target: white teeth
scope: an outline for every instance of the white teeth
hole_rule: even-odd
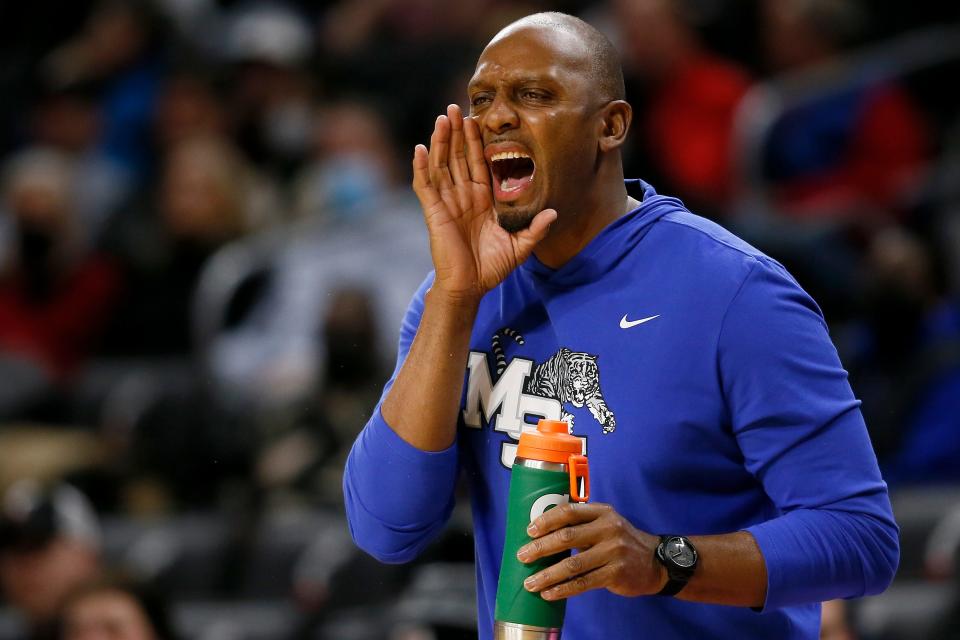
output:
[[[530,158],[530,156],[524,153],[515,151],[506,151],[504,152],[500,152],[495,154],[491,157],[491,161],[498,161],[508,159]]]

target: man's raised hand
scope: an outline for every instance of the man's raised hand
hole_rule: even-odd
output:
[[[506,232],[498,223],[493,203],[489,169],[484,157],[480,126],[471,118],[464,118],[458,105],[449,105],[446,114],[437,118],[429,149],[422,145],[416,145],[413,160],[413,188],[420,202],[428,229],[432,256],[436,275],[433,287],[456,301],[476,301],[505,278],[508,274],[528,257],[537,243],[544,237],[557,215],[553,209],[545,209],[535,216],[528,228],[513,234]]]

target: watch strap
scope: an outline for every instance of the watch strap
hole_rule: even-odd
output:
[[[688,580],[678,580],[669,576],[666,585],[655,595],[664,596],[673,596],[680,592],[687,584]]]
[[[666,542],[674,538],[683,537],[674,535],[661,535],[659,544],[656,550],[656,556],[658,560],[665,568],[667,572],[668,579],[665,585],[656,595],[667,596],[673,596],[680,592],[687,584],[695,571],[696,565],[686,568],[680,567],[667,558],[663,554],[663,547]],[[688,545],[690,541],[685,539]]]

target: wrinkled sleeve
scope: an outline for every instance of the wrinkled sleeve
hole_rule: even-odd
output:
[[[760,258],[752,267],[725,314],[718,346],[718,367],[733,429],[750,472],[757,478],[779,511],[779,516],[746,529],[756,538],[767,565],[768,585],[764,609],[873,594],[883,591],[893,579],[899,560],[898,530],[857,400],[853,394],[818,307],[780,264]]]
[[[453,508],[455,484],[458,472],[458,461],[456,444],[443,451],[429,452],[413,447],[398,436],[382,417],[381,406],[408,353],[422,316],[425,294],[432,282],[432,275],[421,285],[409,307],[401,328],[396,367],[371,417],[353,445],[345,467],[343,485],[346,511],[351,535],[358,546],[382,562],[400,563],[412,560],[428,545],[444,526]]]

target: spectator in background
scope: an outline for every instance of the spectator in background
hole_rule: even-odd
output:
[[[328,367],[322,327],[337,292],[350,289],[362,291],[370,297],[375,324],[370,350],[378,356],[389,352],[397,337],[390,320],[400,322],[407,304],[403,297],[416,289],[421,277],[417,270],[429,268],[421,217],[406,185],[401,185],[388,127],[378,112],[353,102],[343,102],[318,111],[313,160],[296,180],[295,200],[301,220],[280,251],[256,258],[271,275],[263,296],[257,301],[247,321],[218,335],[212,350],[213,370],[228,387],[240,390],[258,405],[274,405],[315,396]]]
[[[322,458],[338,478],[342,469],[339,445],[351,442],[362,423],[373,394],[386,375],[385,356],[398,339],[394,323],[400,323],[410,295],[429,268],[426,238],[422,235],[422,218],[405,184],[401,185],[393,147],[386,123],[377,111],[350,100],[317,111],[313,160],[295,181],[299,219],[286,236],[281,251],[259,249],[256,242],[248,243],[250,268],[270,274],[246,319],[236,325],[220,327],[207,355],[213,376],[224,391],[249,403],[252,413],[270,426],[271,437],[258,466],[263,485],[277,485],[279,476],[292,477],[292,467],[304,468]],[[337,480],[320,483],[338,502]],[[309,450],[314,452],[302,465],[291,464]],[[228,272],[235,267],[226,260]],[[306,425],[302,416],[311,413]]]
[[[323,224],[357,224],[365,217],[381,214],[378,201],[397,186],[398,176],[391,137],[383,118],[373,109],[359,101],[345,101],[319,109],[314,121],[313,150],[311,161],[297,177],[294,183],[294,209],[299,217]]]
[[[304,66],[312,48],[312,35],[309,27],[301,15],[279,4],[254,3],[239,5],[227,18],[225,58],[232,66],[230,110],[233,120],[231,124],[239,145],[258,166],[278,177],[288,177],[299,165],[308,151],[310,127],[313,110],[313,81]]]
[[[99,575],[101,569],[99,553],[100,533],[96,515],[85,496],[68,485],[59,485],[45,490],[33,482],[24,480],[14,484],[5,493],[0,504],[0,585],[7,600],[27,620],[30,640],[52,640],[57,637],[58,614],[66,596],[77,587]]]
[[[71,187],[72,201],[84,240],[93,246],[99,242],[102,231],[108,223],[111,216],[118,212],[131,194],[134,177],[119,163],[107,155],[100,143],[102,117],[94,86],[75,86],[62,89],[49,89],[38,97],[31,114],[33,136],[37,144],[51,147],[65,154],[72,161],[74,177]]]
[[[860,77],[851,79],[849,85],[808,101],[786,112],[774,125],[766,144],[764,160],[768,179],[774,184],[778,209],[794,217],[888,217],[903,208],[905,196],[917,185],[929,161],[929,135],[926,120],[903,89],[893,82],[878,82],[871,79],[872,69],[863,68]],[[859,2],[851,0],[761,0],[760,7],[762,45],[773,72],[793,72],[824,65],[863,40],[868,30],[867,14]]]
[[[182,139],[167,149],[154,201],[119,217],[111,237],[113,250],[120,256],[129,285],[119,303],[96,365],[89,373],[90,391],[81,401],[89,414],[102,418],[112,434],[122,434],[113,453],[114,468],[134,483],[147,480],[159,499],[152,502],[161,509],[173,503],[208,506],[215,501],[225,481],[247,474],[246,462],[253,445],[244,416],[228,412],[210,396],[210,378],[197,367],[194,314],[198,284],[210,258],[222,248],[269,222],[271,190],[228,139],[208,135]]]
[[[69,595],[62,609],[62,630],[59,640],[176,640],[166,603],[158,593],[143,586],[120,578],[104,578],[83,584]]]
[[[865,44],[871,34],[870,15],[859,0],[760,0],[757,4],[759,23],[758,36],[774,90],[774,117],[755,141],[756,175],[750,175],[752,192],[743,193],[733,220],[743,237],[781,261],[818,301],[826,316],[836,324],[852,319],[859,294],[857,268],[873,235],[911,215],[920,184],[930,162],[929,134],[925,117],[897,81],[885,78],[890,71],[870,64],[843,66],[855,50]]]
[[[192,138],[205,137],[218,137],[227,134],[227,115],[219,94],[215,89],[212,82],[204,76],[187,71],[174,73],[167,77],[160,93],[154,115],[154,140],[156,148],[162,151],[168,150],[179,143]]]
[[[186,356],[191,353],[190,312],[196,282],[208,258],[221,247],[264,223],[270,214],[268,190],[235,147],[226,139],[208,136],[185,139],[173,145],[165,156],[157,198],[158,216],[152,217],[145,211],[127,217],[116,231],[115,241],[129,273],[130,284],[120,306],[110,338],[107,351],[130,356]]]
[[[103,116],[100,143],[105,154],[141,180],[151,168],[149,130],[150,122],[163,71],[163,33],[158,15],[146,0],[101,0],[88,18],[85,27],[76,35],[51,53],[45,61],[44,75],[50,86],[66,87],[81,84],[97,87]]]
[[[465,73],[472,72],[475,54],[503,23],[530,13],[543,3],[536,1],[461,0],[457,2],[442,0],[378,0],[371,2],[338,0],[325,14],[321,22],[319,44],[322,48],[321,70],[329,85],[347,93],[367,92],[374,87],[377,103],[388,116],[402,148],[412,148],[431,123],[435,103],[457,102],[463,99],[462,85],[453,81]],[[397,70],[415,69],[417,77],[414,81]]]
[[[387,361],[378,345],[378,319],[375,312],[377,302],[370,287],[346,287],[328,291],[325,317],[321,320],[319,349],[325,357],[325,362],[316,363],[315,386],[316,399],[290,404],[300,410],[291,411],[294,423],[285,426],[272,415],[271,433],[260,450],[256,466],[258,485],[267,490],[308,490],[314,499],[335,503],[340,501],[336,491],[350,444],[362,428],[370,406],[376,402],[376,389],[388,375]]]
[[[4,370],[4,390],[0,396],[0,416],[14,417],[27,410],[56,384],[68,378],[85,359],[104,330],[120,284],[118,271],[111,262],[88,251],[73,205],[74,165],[62,154],[51,149],[35,148],[21,153],[7,164],[3,185],[3,206],[10,220],[12,241],[5,264],[0,265],[0,365]]]
[[[864,271],[870,275],[865,287],[863,318],[847,343],[853,352],[849,358],[852,383],[864,401],[863,406],[885,477],[891,485],[914,483],[955,483],[960,481],[960,381],[960,300],[948,291],[942,271],[928,245],[915,235],[898,228],[890,228],[871,239]]]
[[[638,131],[633,142],[642,157],[640,174],[654,182],[652,175],[660,175],[661,189],[677,194],[694,209],[716,216],[724,212],[732,196],[732,139],[735,111],[751,82],[746,70],[706,48],[691,21],[689,3],[682,0],[613,0],[612,7],[624,57],[624,67],[631,93],[637,92],[635,119]]]

